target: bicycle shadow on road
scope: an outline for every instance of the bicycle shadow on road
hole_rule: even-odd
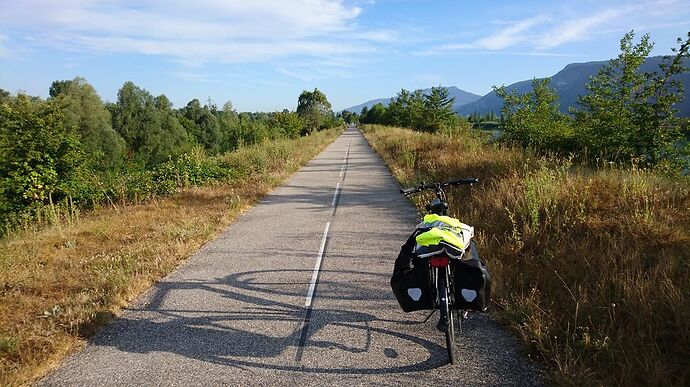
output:
[[[301,270],[268,270],[238,273],[213,281],[172,281],[159,283],[142,304],[130,310],[107,327],[93,339],[92,345],[114,347],[123,352],[147,354],[165,352],[215,364],[238,367],[255,367],[286,371],[345,374],[382,374],[429,370],[446,364],[445,349],[432,341],[394,330],[389,326],[397,322],[378,318],[373,314],[354,311],[316,308],[307,321],[308,329],[304,329],[307,311],[303,305],[290,302],[291,298],[304,296],[305,284],[285,281],[284,286],[276,291],[276,281],[265,281],[261,278],[287,278]],[[220,304],[232,307],[213,310],[206,309],[194,303],[175,302],[176,307],[170,307],[166,299],[171,293],[191,292],[216,300],[221,299]],[[368,290],[365,283],[350,283],[336,296],[341,300],[361,300]],[[306,353],[320,349],[328,350],[333,360],[306,364],[300,362],[300,351]],[[342,366],[337,359],[351,359],[361,354],[361,363]],[[398,358],[396,354],[410,352],[411,346],[416,354],[414,361]],[[339,274],[379,275],[351,271],[333,272]],[[376,357],[380,362],[370,360]]]

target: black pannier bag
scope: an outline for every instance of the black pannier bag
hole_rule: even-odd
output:
[[[481,260],[476,247],[476,243],[472,241],[469,248],[465,253],[462,260],[452,259],[454,274],[455,300],[455,305],[458,309],[482,311],[486,310],[490,301],[491,285],[491,277],[489,273],[485,262]]]
[[[425,259],[417,258],[412,252],[416,242],[415,238],[418,232],[414,232],[402,247],[396,260],[392,277],[390,283],[394,294],[399,304],[404,312],[409,312],[428,309],[434,309],[434,304],[431,281],[428,266],[428,261]]]
[[[395,272],[391,279],[391,286],[394,294],[399,304],[404,312],[409,312],[428,309],[434,309],[434,304],[431,281],[428,266],[428,262],[426,259],[412,258],[412,267],[408,269]]]

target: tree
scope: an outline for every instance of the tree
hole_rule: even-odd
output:
[[[524,94],[508,93],[504,87],[494,87],[496,94],[504,100],[501,112],[504,119],[505,139],[522,145],[526,147],[532,147],[540,150],[571,151],[572,131],[569,118],[559,111],[558,96],[554,90],[549,87],[550,78],[532,79],[532,91]]]
[[[220,147],[220,151],[221,153],[237,149],[238,143],[235,134],[236,131],[239,126],[239,118],[237,113],[234,109],[232,103],[228,99],[224,104],[221,110],[216,113],[220,127],[221,138]]]
[[[331,109],[331,105],[328,101],[326,96],[321,92],[316,87],[312,93],[306,90],[302,92],[298,99],[297,113],[302,119],[305,125],[303,130],[304,134],[308,134],[320,129],[325,118],[332,114]]]
[[[424,100],[425,96],[422,91],[422,90],[418,89],[409,94],[407,98],[407,113],[409,117],[406,122],[409,122],[409,127],[419,130],[424,127],[425,123],[425,105]]]
[[[424,93],[420,90],[415,90],[413,93],[405,89],[402,89],[389,103],[386,114],[386,122],[377,122],[380,123],[386,123],[402,127],[418,129],[424,125]],[[361,116],[364,117],[365,113],[364,111]],[[380,112],[375,115],[381,116]]]
[[[358,114],[356,113],[345,110],[346,111],[341,112],[340,117],[342,117],[345,122],[349,124],[353,124],[358,122],[359,118]]]
[[[434,87],[429,95],[425,95],[420,89],[413,92],[403,89],[392,99],[387,107],[382,104],[375,104],[371,109],[363,108],[360,117],[360,123],[390,124],[419,130],[435,132],[445,129],[457,128],[459,121],[452,108],[454,99],[449,96],[447,88],[441,87]]]
[[[386,107],[382,103],[378,103],[374,105],[366,113],[366,117],[363,117],[365,123],[374,124],[385,124],[388,120],[388,116]]]
[[[1,88],[0,89],[0,103],[4,101],[9,101],[11,96],[11,94],[7,91]]]
[[[424,122],[417,128],[424,131],[437,132],[447,128],[454,127],[457,123],[457,117],[453,110],[454,97],[449,97],[449,93],[447,88],[438,86],[440,87],[432,87],[430,94],[424,97]]]
[[[149,92],[136,86],[131,82],[126,82],[119,91],[117,103],[112,107],[114,129],[124,138],[135,159],[150,166],[160,163],[185,151],[188,143],[187,134],[170,108],[171,105],[165,96],[154,98]]]
[[[481,117],[479,113],[480,112],[474,111],[473,113],[469,115],[467,119],[468,119],[469,122],[475,124],[479,124],[481,121]]]
[[[97,170],[112,170],[117,168],[122,164],[126,147],[125,140],[111,127],[111,116],[93,87],[83,78],[77,77],[72,80],[54,81],[50,88],[50,96],[61,108],[66,126],[76,128],[85,151],[89,156],[93,168]]]
[[[367,124],[369,123],[367,119],[368,115],[369,108],[366,106],[365,106],[361,109],[359,117],[359,122],[363,124]]]
[[[49,96],[54,98],[61,94],[65,94],[73,81],[76,81],[77,79],[84,80],[83,78],[77,77],[73,80],[65,80],[59,81],[57,80],[53,82],[49,88]]]
[[[271,126],[279,131],[283,137],[291,138],[295,138],[299,137],[303,124],[301,119],[297,113],[291,112],[286,109],[282,112],[275,112],[271,121]]]
[[[181,114],[187,119],[183,123],[189,133],[193,136],[197,143],[201,145],[211,154],[216,154],[220,151],[220,147],[222,138],[221,128],[217,118],[213,113],[214,105],[202,107],[198,99],[192,99],[185,107],[180,110]]]
[[[145,146],[145,152],[154,155],[153,161],[159,162],[167,158],[178,155],[190,150],[191,145],[189,135],[186,130],[177,117],[173,108],[173,103],[164,95],[162,94],[154,98],[154,104],[157,114],[160,118],[160,135],[165,137],[165,140],[157,141],[153,141]]]
[[[405,89],[401,89],[401,91],[393,98],[391,100],[388,107],[388,112],[390,124],[401,127],[411,127],[410,116],[408,111],[410,102],[410,92]]]
[[[643,35],[638,44],[633,44],[634,31],[630,31],[620,41],[621,54],[602,67],[598,73],[587,85],[588,94],[580,97],[578,101],[579,107],[572,110],[577,124],[577,134],[582,146],[610,160],[622,160],[639,159],[654,166],[663,159],[673,159],[678,151],[675,144],[682,137],[677,125],[673,122],[677,112],[673,107],[682,97],[682,84],[674,76],[688,70],[686,66],[690,44],[690,32],[686,41],[678,40],[680,47],[673,49],[675,57],[668,57],[657,72],[643,72],[639,70],[654,46],[647,34]]]

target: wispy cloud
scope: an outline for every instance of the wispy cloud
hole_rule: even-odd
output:
[[[351,67],[343,63],[328,61],[323,62],[319,61],[310,61],[298,63],[288,63],[281,66],[275,67],[275,71],[288,77],[308,82],[327,79],[342,79],[353,78],[355,74]]]
[[[461,51],[490,50],[503,50],[517,45],[530,40],[533,34],[530,34],[530,30],[549,21],[549,17],[542,15],[538,15],[526,19],[510,22],[498,22],[494,24],[504,26],[504,28],[469,42],[451,43],[436,46],[426,50],[415,51],[413,54],[423,56],[444,54]]]
[[[361,7],[346,4],[343,0],[197,0],[193,2],[182,0],[155,0],[144,2],[135,0],[103,1],[70,0],[66,1],[36,0],[8,0],[1,6],[0,25],[14,33],[48,44],[56,43],[67,49],[168,56],[182,64],[193,65],[206,62],[258,62],[291,55],[303,55],[315,57],[327,57],[369,51],[374,45],[395,40],[395,32],[379,29],[366,29],[357,27],[355,21],[362,12]]]
[[[510,47],[528,40],[529,35],[524,34],[534,27],[549,21],[549,17],[543,15],[539,15],[534,17],[516,22],[510,25],[510,26],[483,38],[479,39],[474,43],[477,47],[492,50],[500,50]]]
[[[687,2],[676,0],[648,0],[636,2],[625,6],[608,7],[586,15],[568,18],[563,22],[555,25],[549,30],[544,33],[540,39],[536,40],[535,47],[539,49],[548,49],[560,46],[566,43],[590,39],[599,34],[611,31],[627,31],[635,27],[646,30],[665,28],[669,26],[678,26],[680,22],[672,20],[677,15],[688,15]]]
[[[455,53],[463,53],[482,54],[496,52],[507,55],[556,56],[574,56],[569,54],[554,53],[550,50],[568,43],[590,39],[598,35],[614,32],[628,31],[633,28],[645,30],[668,28],[688,25],[686,21],[678,21],[679,16],[686,19],[690,14],[680,0],[643,0],[624,6],[610,6],[586,13],[576,14],[562,10],[542,13],[525,19],[514,21],[497,21],[487,24],[487,29],[493,26],[498,30],[480,33],[478,37],[461,42],[451,42],[412,52],[412,54],[422,56],[445,55]]]
[[[514,56],[518,57],[522,56],[527,57],[559,57],[570,58],[579,56],[581,54],[557,52],[551,52],[539,50],[524,51],[512,50],[480,50],[473,46],[472,49],[468,50],[461,49],[453,50],[442,49],[436,48],[428,50],[415,51],[411,52],[412,55],[421,56],[433,56],[455,54],[489,55],[495,55]]]
[[[680,27],[685,27],[689,29],[688,26],[690,26],[690,20],[685,20],[681,21],[666,22],[655,24],[647,24],[642,22],[638,25],[632,28],[639,31],[660,30],[673,28]]]
[[[584,39],[594,32],[596,28],[607,22],[620,17],[630,12],[637,7],[629,7],[625,8],[608,9],[597,13],[569,21],[557,26],[545,34],[542,38],[537,41],[537,47],[541,49],[545,49],[559,46],[565,43]]]
[[[277,67],[276,71],[284,75],[286,75],[290,77],[299,79],[305,81],[309,81],[313,80],[313,77],[312,77],[300,72],[290,70],[286,68],[282,67]]]

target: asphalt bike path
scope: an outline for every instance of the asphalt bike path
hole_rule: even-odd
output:
[[[395,258],[417,221],[415,209],[403,196],[391,174],[356,128],[348,128],[338,139],[292,177],[232,224],[220,237],[207,244],[170,275],[163,279],[93,338],[82,351],[69,357],[62,366],[42,380],[40,385],[278,385],[475,385],[488,384],[533,385],[542,383],[542,372],[521,354],[519,341],[485,314],[471,314],[458,337],[458,364],[448,366],[444,335],[435,328],[437,316],[422,324],[427,312],[402,313],[388,285]]]

